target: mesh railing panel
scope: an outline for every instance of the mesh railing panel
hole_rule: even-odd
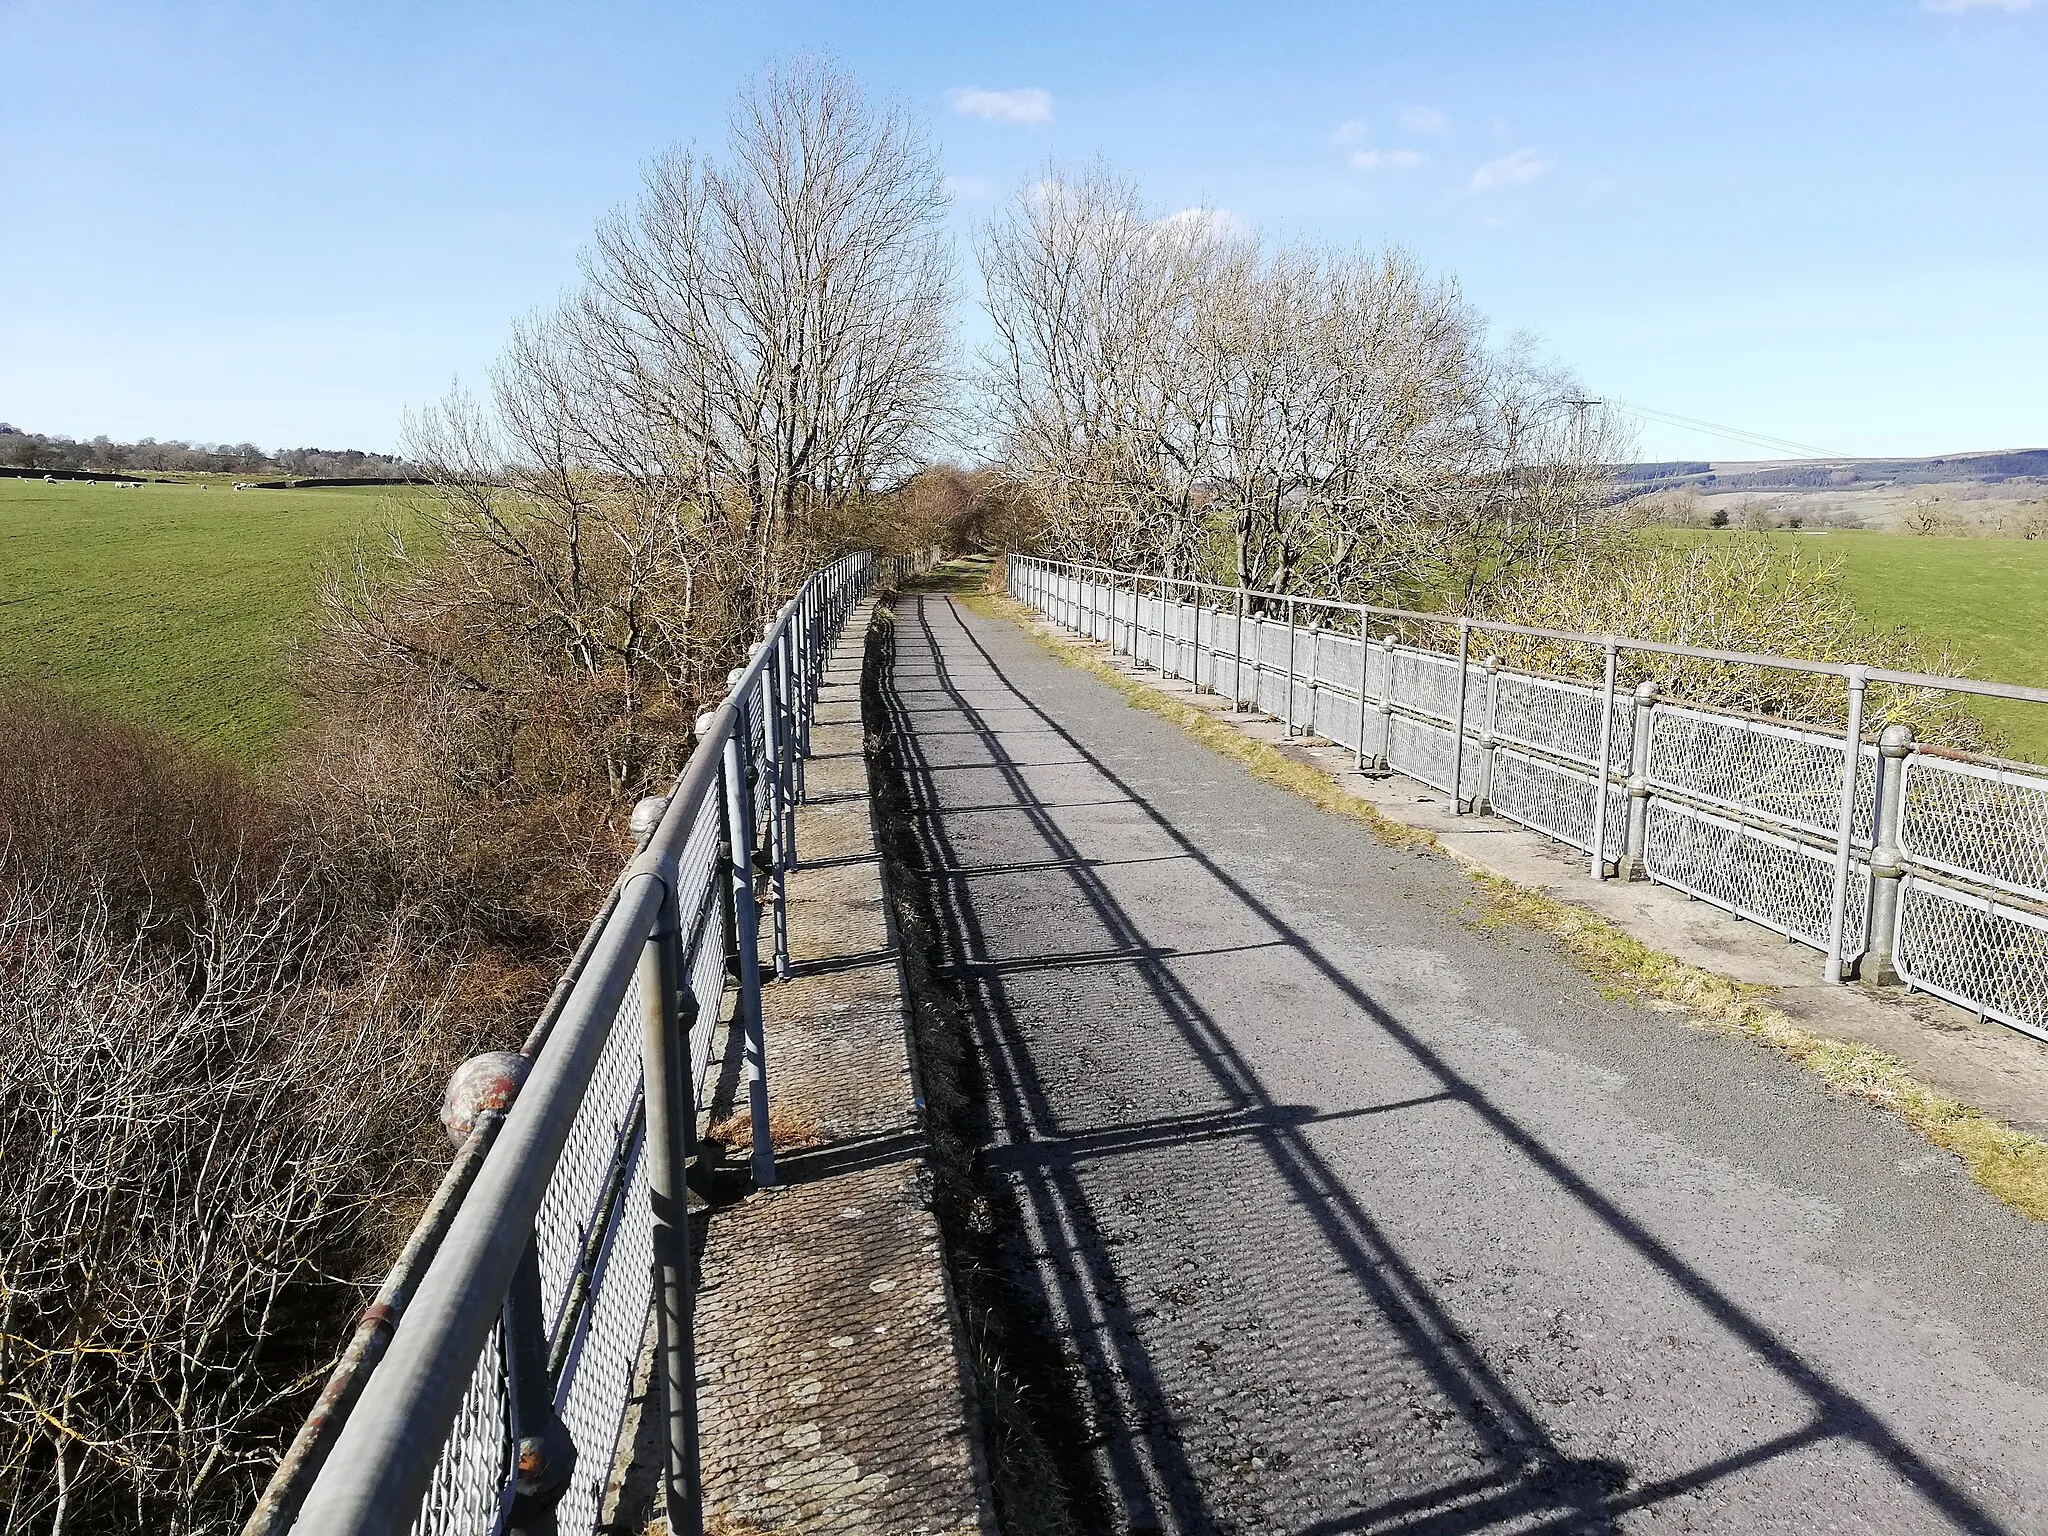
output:
[[[543,1315],[555,1325],[596,1223],[611,1214],[599,1205],[625,1137],[630,1135],[641,1082],[640,986],[637,976],[625,994],[536,1216],[535,1235],[540,1262]]]
[[[1830,947],[1836,860],[1808,846],[1673,801],[1653,798],[1648,804],[1644,859],[1646,871],[1654,878],[1823,951]],[[1851,867],[1844,954],[1855,955],[1862,951],[1870,885],[1867,869]]]
[[[1494,733],[1498,739],[1591,765],[1598,756],[1602,690],[1504,670],[1498,673]],[[1616,698],[1608,761],[1616,768],[1625,768],[1631,760],[1634,714],[1634,700],[1623,695]]]
[[[1393,652],[1393,701],[1399,707],[1415,711],[1447,723],[1452,719],[1456,706],[1456,657],[1397,645]]]
[[[1902,781],[1900,844],[1908,859],[1938,870],[1977,880],[2022,897],[2048,903],[2048,779],[1917,753],[1907,758]]]
[[[481,1536],[496,1530],[505,1512],[512,1474],[509,1402],[501,1327],[494,1327],[467,1388],[412,1528],[413,1536]]]
[[[1831,839],[1837,836],[1845,752],[1841,737],[1681,707],[1660,706],[1652,717],[1647,774],[1651,787],[1671,790],[1733,810],[1742,811]],[[1868,748],[1859,757],[1859,782],[1853,835],[1859,847],[1869,847],[1875,796],[1875,755]]]
[[[557,1410],[578,1449],[578,1461],[570,1483],[557,1506],[557,1529],[561,1536],[592,1536],[598,1527],[605,1490],[617,1458],[618,1440],[652,1303],[653,1229],[643,1134],[636,1134],[628,1151],[630,1158],[619,1210],[593,1283],[593,1300],[557,1390]]]
[[[1584,851],[1592,850],[1597,784],[1590,769],[1579,773],[1542,758],[1502,746],[1495,750],[1490,802],[1494,812]],[[1602,855],[1618,861],[1625,849],[1628,799],[1622,786],[1610,784],[1607,812],[1607,828]]]
[[[1909,874],[1902,883],[1895,960],[1900,975],[1913,985],[2042,1039],[2048,1039],[2048,918],[1997,904],[1989,898],[1964,894]]]
[[[1444,792],[1449,793],[1455,746],[1449,726],[1440,726],[1397,713],[1389,719],[1388,763],[1398,771]],[[1467,737],[1460,779],[1460,794],[1476,798],[1481,786],[1480,747],[1476,740]]]

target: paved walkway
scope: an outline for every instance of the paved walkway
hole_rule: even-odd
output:
[[[793,975],[764,989],[764,1024],[772,1101],[823,1144],[779,1159],[782,1185],[713,1216],[697,1315],[702,1454],[708,1514],[714,1531],[765,1536],[979,1536],[986,1507],[964,1371],[937,1232],[923,1190],[924,1139],[918,1124],[898,969],[887,922],[863,745],[859,678],[869,610],[851,615],[820,694],[796,836],[799,867],[788,879]]]
[[[1091,1531],[2043,1531],[2048,1516],[2048,1234],[1975,1191],[1957,1166],[1879,1111],[1836,1096],[1759,1049],[1611,1002],[1532,935],[1476,929],[1459,918],[1470,885],[1446,860],[1386,850],[1360,828],[1250,777],[997,621],[936,595],[903,602],[894,700],[953,964],[976,1025],[994,1125],[986,1161],[1012,1235],[1005,1261],[1069,1365],[1046,1417],[1089,1451],[1075,1467],[1079,1528]]]

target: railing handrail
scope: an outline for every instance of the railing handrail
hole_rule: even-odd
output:
[[[1859,664],[1815,661],[1761,653],[1721,650],[1623,635],[1568,631],[1450,614],[1395,608],[1324,597],[1282,593],[1036,556],[1012,555],[1013,559],[1037,562],[1048,567],[1231,595],[1314,607],[1374,617],[1462,626],[1478,631],[1510,634],[1603,647],[1611,643],[1622,649],[1852,679],[1860,673],[1868,681],[2048,704],[2048,688],[1896,670]]]
[[[852,555],[811,576],[772,621],[718,705],[699,722],[698,738],[652,834],[622,874],[605,924],[459,1208],[400,1317],[384,1355],[349,1412],[296,1516],[293,1531],[313,1536],[405,1531],[419,1509],[473,1373],[504,1307],[558,1161],[611,1029],[664,912],[674,913],[682,851],[718,789],[726,747],[744,723],[746,702],[786,640],[813,647],[824,637],[791,628],[818,620],[817,598],[848,573]]]

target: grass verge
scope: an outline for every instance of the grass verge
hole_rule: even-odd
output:
[[[1611,998],[1688,1017],[1699,1024],[1762,1046],[1821,1079],[1828,1087],[1893,1113],[1929,1142],[1959,1158],[1977,1185],[2032,1220],[2048,1220],[2048,1141],[2010,1126],[1917,1080],[1903,1062],[1885,1052],[1811,1033],[1769,1003],[1770,989],[1735,981],[1661,953],[1579,906],[1465,865],[1479,892],[1474,919],[1489,927],[1513,925],[1547,934]],[[1244,735],[1208,713],[1173,699],[1107,665],[1082,644],[1040,630],[1023,604],[984,591],[955,594],[973,612],[1016,620],[1042,649],[1113,686],[1130,702],[1181,727],[1196,740],[1264,780],[1301,795],[1321,808],[1364,823],[1382,841],[1397,848],[1443,851],[1434,834],[1399,823],[1340,789],[1327,773]]]

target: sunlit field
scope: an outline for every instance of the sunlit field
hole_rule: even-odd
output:
[[[154,721],[246,760],[261,760],[296,717],[287,674],[287,648],[311,615],[322,562],[346,553],[353,539],[376,537],[394,503],[392,487],[235,492],[226,480],[118,488],[110,484],[0,478],[0,672],[45,680],[111,709]]]

